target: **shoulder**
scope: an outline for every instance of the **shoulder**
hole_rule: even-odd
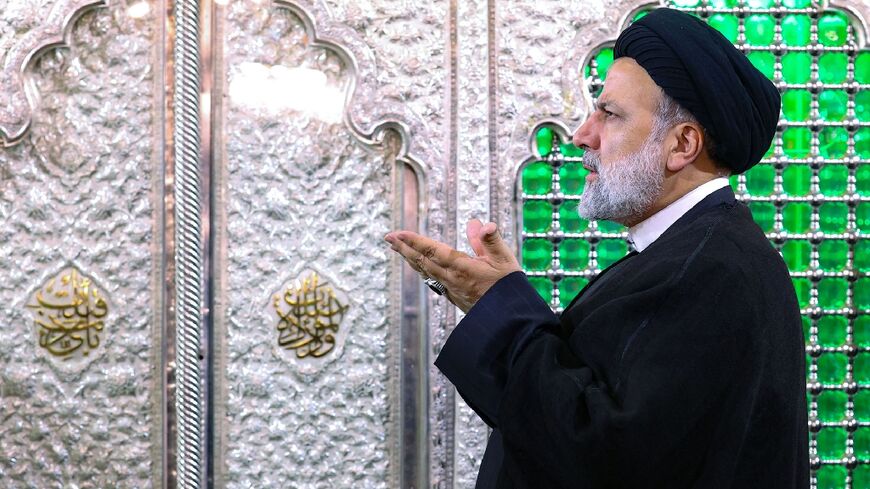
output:
[[[752,296],[759,288],[791,286],[788,270],[780,255],[774,248],[761,229],[755,224],[747,207],[739,203],[719,207],[703,214],[694,220],[668,232],[648,249],[651,254],[649,261],[656,267],[664,267],[673,271],[673,285],[681,288],[703,286],[707,290],[718,288],[729,288],[729,294]]]

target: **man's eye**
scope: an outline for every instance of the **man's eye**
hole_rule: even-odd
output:
[[[616,115],[612,112],[607,110],[603,110],[604,113],[606,118],[610,118]]]

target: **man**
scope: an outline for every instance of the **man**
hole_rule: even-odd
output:
[[[595,278],[563,313],[560,321],[534,291],[492,223],[469,222],[467,234],[476,258],[410,232],[390,233],[385,239],[420,273],[445,285],[447,297],[467,314],[448,339],[435,363],[469,404],[493,430],[478,478],[478,488],[789,488],[809,486],[803,337],[796,297],[786,267],[744,205],[737,203],[725,177],[747,170],[761,159],[774,135],[781,105],[778,91],[725,38],[699,20],[674,10],[658,9],[623,31],[615,45],[615,58],[596,109],[574,135],[574,144],[587,148],[583,163],[590,171],[579,207],[582,216],[625,223],[635,250]]]

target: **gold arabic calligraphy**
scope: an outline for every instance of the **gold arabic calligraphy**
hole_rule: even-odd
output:
[[[86,356],[100,344],[99,333],[104,329],[104,321],[108,311],[107,303],[90,279],[83,276],[74,269],[67,269],[51,280],[40,290],[35,293],[34,301],[26,306],[34,310],[34,320],[38,330],[39,346],[46,349],[51,354],[68,361],[75,352],[81,350],[81,355]]]
[[[298,284],[287,288],[282,298],[278,295],[274,296],[273,304],[279,319],[277,326],[278,335],[278,345],[289,350],[294,350],[298,358],[312,357],[317,358],[322,357],[334,349],[339,325],[349,306],[342,305],[336,297],[334,290],[325,283],[320,283],[317,273],[312,273]],[[282,306],[287,306],[286,311],[282,310]]]

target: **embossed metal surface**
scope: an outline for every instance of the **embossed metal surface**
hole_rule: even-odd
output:
[[[31,129],[16,146],[0,149],[0,323],[4,341],[0,343],[0,478],[4,487],[160,487],[163,443],[160,367],[161,323],[159,288],[162,240],[159,215],[163,186],[159,152],[161,99],[155,92],[154,63],[160,39],[153,14],[132,19],[121,6],[91,10],[74,23],[69,35],[69,47],[48,50],[34,61],[27,73],[38,96]],[[39,349],[30,303],[51,279],[74,267],[94,282],[109,306],[99,346],[88,354],[94,362],[80,373],[58,371]],[[48,19],[48,2],[7,1],[0,15],[1,46]],[[1,91],[10,93],[8,84]]]
[[[381,238],[392,226],[394,170],[381,151],[367,148],[342,122],[295,101],[274,84],[270,105],[234,93],[233,86],[267,78],[285,79],[288,92],[312,82],[323,98],[335,93],[346,95],[354,85],[350,54],[319,44],[320,33],[287,8],[242,1],[231,3],[219,13],[223,39],[220,76],[225,96],[222,111],[223,143],[216,206],[220,254],[217,281],[222,305],[216,318],[221,337],[223,400],[219,409],[221,437],[217,472],[225,487],[395,487],[393,414],[391,366],[397,359],[394,344],[398,303],[391,293],[390,260]],[[321,358],[300,359],[327,363],[316,371],[307,371],[302,363],[289,363],[275,352],[275,321],[262,312],[271,306],[275,292],[310,268],[324,274],[333,287],[346,293],[347,308],[340,326],[346,336],[343,349]]]

